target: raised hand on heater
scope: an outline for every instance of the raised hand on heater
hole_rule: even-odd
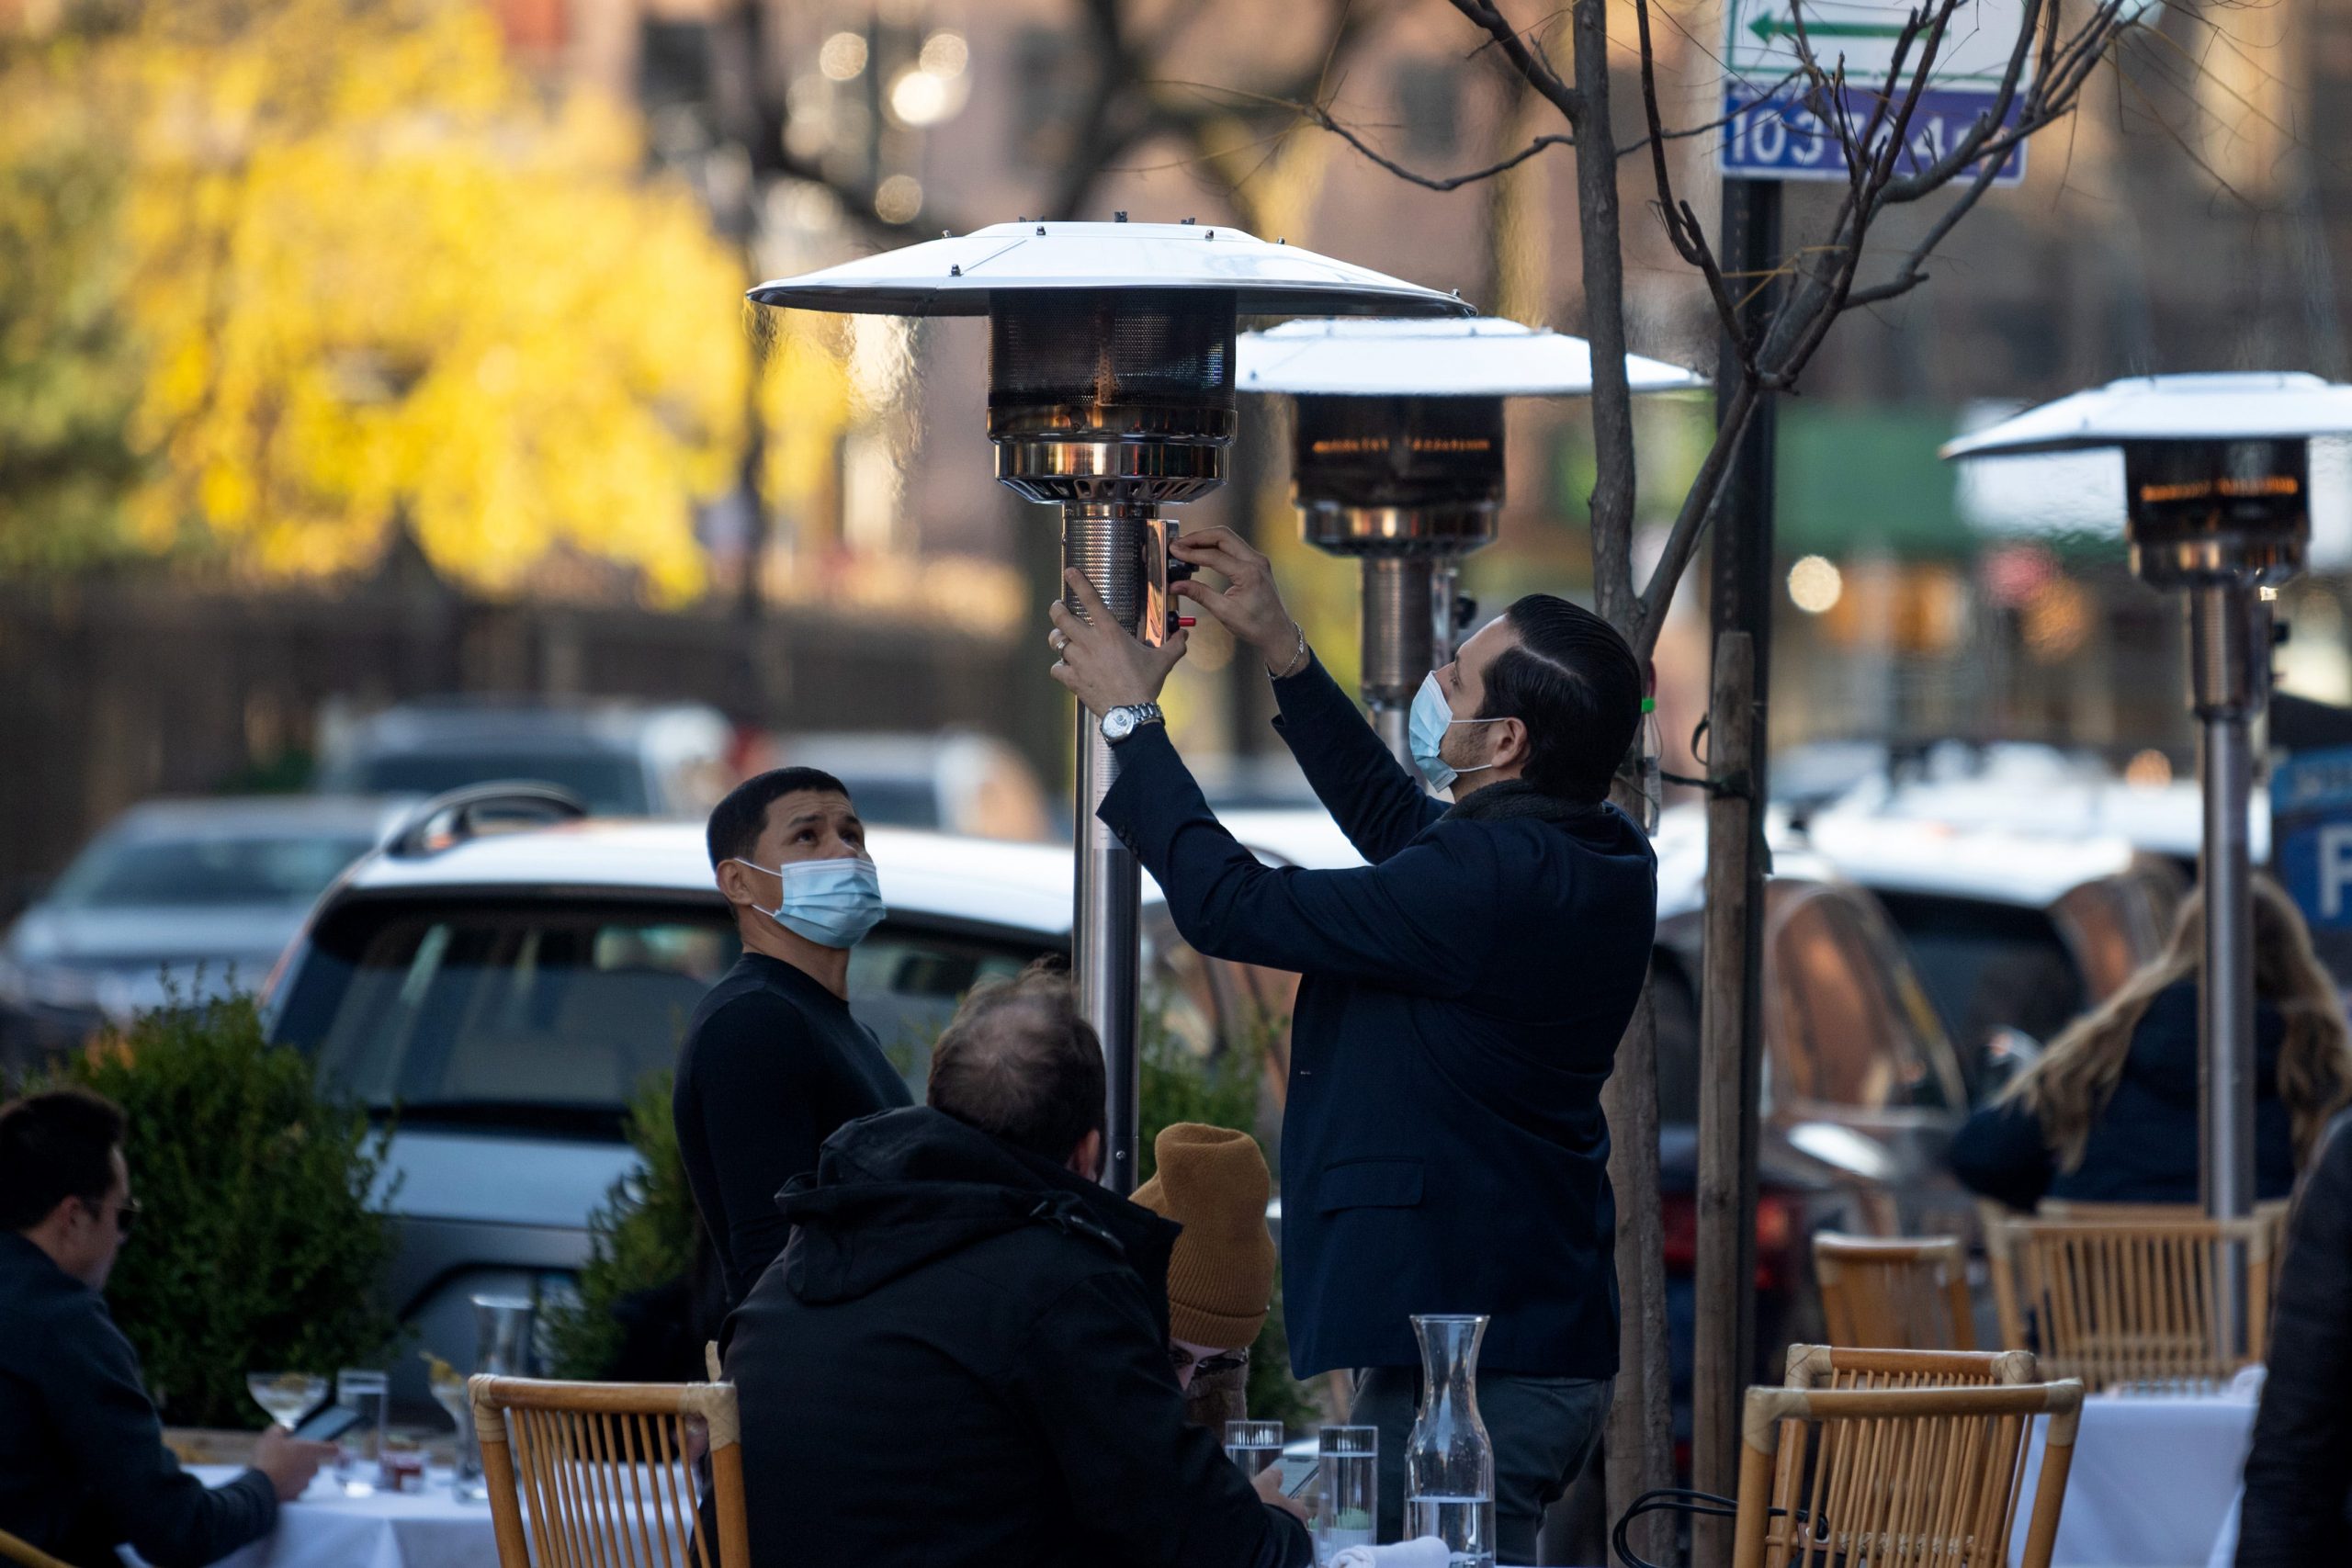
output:
[[[1238,642],[1256,649],[1271,672],[1278,676],[1294,674],[1306,664],[1304,634],[1283,604],[1268,558],[1227,527],[1216,526],[1181,535],[1169,547],[1178,558],[1226,579],[1227,587],[1215,589],[1194,579],[1171,584],[1172,593],[1190,600],[1230,631]]]
[[[1117,707],[1137,705],[1155,701],[1167,678],[1187,650],[1188,634],[1181,628],[1158,648],[1147,644],[1119,626],[1089,577],[1076,568],[1065,570],[1065,580],[1085,612],[1082,617],[1057,598],[1047,611],[1054,626],[1046,637],[1057,658],[1049,673],[1076,694],[1082,705],[1098,717]]]

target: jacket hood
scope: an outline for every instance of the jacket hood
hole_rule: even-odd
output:
[[[2193,1106],[2197,1103],[2199,1060],[2199,986],[2193,979],[2165,987],[2152,998],[2134,1033],[2124,1073],[2166,1100]],[[2268,1000],[2257,999],[2256,1006],[2255,1095],[2258,1101],[2278,1097],[2277,1066],[2285,1033],[2285,1016]]]
[[[816,1174],[797,1178],[778,1195],[779,1208],[795,1227],[783,1258],[786,1284],[796,1297],[812,1305],[857,1299],[919,1268],[996,1237],[1029,1226],[1046,1226],[1133,1268],[1163,1318],[1167,1264],[1179,1227],[1088,1180],[925,1106],[883,1111],[848,1123],[823,1144]]]

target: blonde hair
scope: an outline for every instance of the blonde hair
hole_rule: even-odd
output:
[[[2308,930],[2294,905],[2271,879],[2258,875],[2253,879],[2255,992],[2285,1019],[2285,1036],[2277,1060],[2277,1091],[2290,1111],[2295,1164],[2301,1167],[2330,1117],[2352,1099],[2352,1035],[2333,981],[2316,957]],[[2030,1109],[2041,1122],[2045,1140],[2064,1171],[2079,1168],[2091,1126],[2105,1109],[2123,1074],[2133,1034],[2156,994],[2181,981],[2198,978],[2202,966],[2203,898],[2200,888],[2183,902],[2165,953],[2140,969],[2104,1004],[2069,1026],[1999,1098]]]

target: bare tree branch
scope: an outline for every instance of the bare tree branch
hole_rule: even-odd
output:
[[[1574,130],[1581,130],[1585,108],[1584,100],[1577,90],[1568,86],[1544,55],[1503,15],[1492,0],[1450,0],[1455,9],[1485,32],[1509,62],[1537,93],[1548,100]]]
[[[1453,175],[1430,175],[1416,172],[1379,151],[1362,136],[1340,122],[1319,104],[1303,103],[1295,106],[1302,118],[1341,139],[1366,159],[1401,180],[1434,191],[1450,191],[1507,173],[1552,146],[1575,146],[1573,135],[1552,133],[1538,136],[1509,156],[1478,169]]]

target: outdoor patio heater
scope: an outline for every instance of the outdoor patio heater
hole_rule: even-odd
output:
[[[1461,560],[1494,539],[1505,488],[1505,397],[1589,395],[1592,387],[1590,346],[1586,341],[1494,318],[1471,320],[1304,320],[1243,336],[1238,346],[1238,378],[1245,391],[1290,394],[1294,398],[1293,494],[1307,544],[1361,562],[1360,686],[1372,723],[1398,761],[1411,766],[1407,723],[1412,697],[1429,671],[1447,663],[1476,607],[1457,592]],[[1707,378],[1660,361],[1628,355],[1625,367],[1634,390],[1644,392],[1704,388]]]
[[[1016,221],[933,241],[752,288],[749,298],[764,306],[912,316],[987,315],[991,337],[987,423],[999,480],[1028,499],[1061,508],[1064,562],[1085,570],[1122,626],[1156,643],[1175,627],[1168,545],[1176,529],[1159,509],[1195,499],[1221,484],[1235,425],[1234,354],[1238,318],[1342,314],[1468,315],[1459,299],[1227,227],[1125,222]],[[1108,1084],[1106,1183],[1123,1193],[1136,1185],[1139,870],[1134,857],[1094,817],[1117,765],[1091,718],[1080,712],[1076,744],[1074,968],[1083,1012],[1102,1035]]]
[[[2255,1199],[2255,1074],[2248,805],[2251,784],[2250,724],[2267,698],[2272,623],[2260,593],[2301,570],[2310,532],[2308,437],[2352,432],[2352,389],[2306,374],[2238,373],[2133,378],[2073,395],[1946,445],[1945,457],[1979,457],[2120,446],[2124,461],[2127,536],[2134,571],[2151,586],[2188,595],[2192,710],[2200,723],[2203,820],[2199,871],[2207,911],[2200,1002],[2200,1168],[2204,1207],[2217,1218],[2248,1215]]]

